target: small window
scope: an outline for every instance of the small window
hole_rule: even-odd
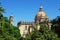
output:
[[[27,26],[25,26],[25,30],[27,30]]]

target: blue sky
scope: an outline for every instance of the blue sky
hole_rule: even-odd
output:
[[[0,0],[0,2],[1,2],[3,7],[5,8],[5,12],[7,12],[3,15],[9,18],[10,15],[13,15],[14,17],[14,25],[18,25],[16,24],[20,21],[22,21],[30,22],[34,21],[35,16],[39,11],[40,6],[42,5],[45,13],[46,13],[49,19],[52,19],[57,17],[55,16],[60,16],[60,11],[57,9],[60,8],[60,3],[59,5],[60,1],[60,0]]]

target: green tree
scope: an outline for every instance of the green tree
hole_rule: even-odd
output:
[[[20,40],[20,35],[18,27],[15,26],[10,24],[10,23],[7,17],[4,17],[3,14],[5,12],[4,8],[0,6],[0,40]]]
[[[34,32],[32,32],[31,36],[31,40],[59,40],[58,36],[56,35],[58,34],[56,34],[47,28],[45,24],[40,24],[41,27],[39,31],[36,29],[35,28]]]
[[[57,33],[60,38],[60,30],[59,32],[60,28],[60,16],[57,16],[56,18],[52,20],[52,30],[56,33]]]

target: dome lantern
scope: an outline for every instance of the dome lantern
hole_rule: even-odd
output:
[[[41,5],[39,11],[43,11],[43,7]]]

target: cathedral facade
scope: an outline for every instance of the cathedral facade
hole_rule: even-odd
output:
[[[49,27],[50,30],[51,26],[50,21],[49,24],[48,23],[48,17],[44,11],[42,5],[39,9],[39,11],[36,15],[35,17],[35,21],[33,22],[24,22],[22,21],[18,22],[18,24],[17,25],[20,31],[21,36],[24,37],[28,36],[28,34],[34,31],[34,27],[38,30],[39,30],[41,26],[39,25],[42,23],[47,23],[45,24],[50,26]]]

